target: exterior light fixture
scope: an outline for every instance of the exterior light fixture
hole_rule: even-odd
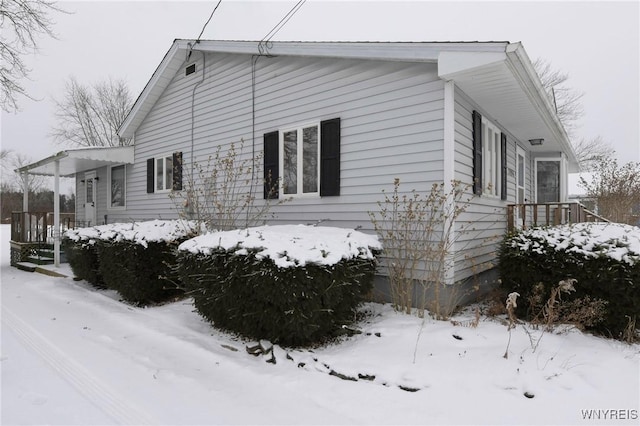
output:
[[[530,139],[529,141],[532,146],[539,146],[543,144],[544,140],[543,138],[538,138],[534,139]]]

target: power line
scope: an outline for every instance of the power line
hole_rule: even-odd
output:
[[[197,38],[195,43],[198,43],[207,26],[208,25],[219,6],[221,4],[222,0],[219,0],[208,19],[204,25],[202,29],[202,30]]]
[[[258,47],[260,54],[265,54],[269,48],[270,41],[284,26],[302,6],[307,0],[299,0],[287,14],[267,33],[259,43]]]

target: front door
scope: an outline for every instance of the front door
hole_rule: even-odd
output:
[[[560,202],[560,161],[556,160],[538,160],[536,164],[537,203],[555,203]]]
[[[84,205],[86,226],[96,226],[96,200],[97,190],[96,186],[97,182],[96,171],[85,173],[85,201]]]

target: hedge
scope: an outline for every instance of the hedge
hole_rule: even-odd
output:
[[[517,311],[518,315],[530,319],[532,313],[527,302],[535,285],[542,283],[544,287],[543,299],[548,299],[552,287],[567,278],[576,278],[575,292],[562,297],[566,302],[587,296],[607,301],[606,313],[603,321],[590,327],[594,331],[618,338],[622,336],[631,319],[637,318],[640,311],[640,228],[616,224],[591,223],[566,225],[548,228],[536,228],[506,236],[501,245],[499,257],[499,265],[501,276],[501,286],[507,291],[517,291],[520,295]]]
[[[278,226],[267,229],[276,233],[263,236],[263,246],[253,246],[245,241],[226,247],[217,246],[194,250],[194,239],[180,246],[178,257],[178,269],[180,278],[199,313],[217,327],[253,339],[266,339],[285,346],[304,346],[322,342],[341,333],[343,327],[354,322],[357,306],[371,289],[376,266],[375,253],[378,247],[377,238],[370,248],[355,241],[343,241],[345,246],[354,243],[345,250],[355,250],[354,255],[345,255],[341,251],[339,259],[322,262],[337,252],[335,247],[316,248],[320,257],[312,262],[295,257],[307,252],[302,241],[305,237],[296,236],[296,232],[305,233],[309,228],[282,228],[284,237],[277,236]],[[279,251],[275,250],[271,255],[264,255],[273,239],[278,239]],[[319,236],[324,232],[325,238],[331,239],[331,231],[318,229]],[[220,232],[209,237],[209,241],[215,241]],[[259,234],[268,227],[261,227],[260,231],[247,231]],[[282,257],[274,256],[275,252],[281,253]],[[288,250],[283,238],[290,244]],[[285,236],[294,229],[290,237]]]

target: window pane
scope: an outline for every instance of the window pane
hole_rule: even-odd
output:
[[[525,178],[524,173],[524,158],[522,155],[518,155],[518,186],[523,187],[524,187],[524,182]]]
[[[170,156],[165,158],[165,185],[164,189],[172,189],[173,177],[173,164],[172,157]]]
[[[303,193],[314,193],[318,191],[318,127],[316,126],[303,128]]]
[[[125,205],[124,201],[125,199],[125,165],[113,167],[111,169],[111,207],[121,207]]]
[[[86,179],[86,203],[93,203],[94,201],[94,180],[95,179],[91,178],[90,179]]]
[[[163,190],[164,163],[163,159],[157,159],[156,162],[156,189],[159,190]]]
[[[297,149],[297,130],[283,133],[283,188],[285,194],[297,194],[297,172],[298,174],[297,161],[298,156]]]

